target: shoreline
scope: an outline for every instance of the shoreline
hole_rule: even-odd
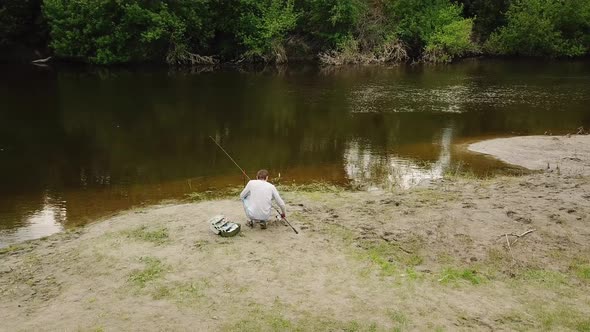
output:
[[[505,138],[497,138],[474,143],[468,146],[469,151],[491,156],[506,163],[523,167],[534,171],[557,172],[568,175],[575,175],[590,176],[590,135],[568,135],[566,136],[521,136]]]
[[[51,61],[41,64],[50,68],[51,66],[71,68],[77,68],[86,67],[108,69],[130,69],[153,68],[163,68],[174,69],[180,71],[198,68],[213,68],[213,71],[220,71],[234,69],[245,69],[255,71],[265,69],[271,67],[302,67],[307,66],[333,68],[341,68],[365,66],[381,66],[386,67],[405,66],[412,67],[417,65],[428,66],[446,66],[459,64],[471,61],[509,61],[518,62],[522,61],[531,62],[544,62],[548,61],[561,63],[576,62],[585,62],[590,60],[590,55],[573,58],[549,58],[530,56],[501,56],[489,54],[491,55],[476,55],[457,58],[449,63],[435,63],[407,61],[397,62],[353,63],[347,63],[338,65],[330,64],[322,64],[316,55],[305,58],[300,58],[292,59],[284,63],[279,63],[252,61],[245,61],[237,62],[237,60],[223,61],[213,64],[183,65],[171,65],[164,62],[134,62],[105,65],[96,64],[48,55],[41,57],[53,57]],[[32,61],[39,59],[36,58],[25,59],[0,59],[0,65],[35,65]]]
[[[350,191],[328,186],[301,187],[281,192],[287,204],[289,222],[300,231],[298,235],[286,226],[271,224],[267,230],[245,227],[240,200],[223,198],[190,203],[157,205],[122,212],[91,225],[45,238],[0,249],[0,310],[4,315],[3,328],[10,330],[48,330],[69,329],[92,330],[177,330],[198,329],[221,331],[266,330],[352,330],[357,331],[416,330],[547,330],[586,331],[590,326],[590,231],[590,176],[570,173],[547,172],[518,176],[501,176],[485,179],[455,175],[433,182],[431,186],[391,192]],[[243,226],[237,237],[221,238],[210,231],[206,220],[220,213]]]

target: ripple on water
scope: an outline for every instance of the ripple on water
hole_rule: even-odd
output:
[[[417,87],[406,84],[385,85],[373,84],[364,85],[350,93],[351,113],[368,113],[383,112],[387,113],[404,112],[426,112],[461,113],[484,107],[491,107],[500,108],[515,105],[524,105],[531,106],[537,109],[550,110],[566,101],[569,103],[589,101],[586,91],[578,89],[569,89],[565,87],[554,87],[523,85],[501,86],[492,86],[482,87],[475,83],[468,83],[432,88]]]

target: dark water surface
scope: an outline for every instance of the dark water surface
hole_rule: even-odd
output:
[[[243,183],[239,172],[209,139],[210,135],[216,138],[252,176],[258,168],[268,168],[275,176],[280,172],[282,182],[323,180],[336,183],[391,188],[396,186],[409,187],[424,180],[435,179],[458,165],[478,173],[494,173],[507,167],[488,158],[465,152],[462,143],[490,137],[517,135],[572,132],[579,126],[590,127],[590,62],[482,61],[473,60],[448,66],[426,67],[421,66],[341,68],[295,67],[254,71],[225,70],[195,73],[158,68],[125,69],[0,66],[0,247],[23,240],[41,237],[137,205],[184,197],[192,191],[216,189]]]

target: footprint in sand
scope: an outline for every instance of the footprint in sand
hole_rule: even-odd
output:
[[[517,222],[528,224],[532,223],[532,219],[528,217],[523,216],[519,216],[516,212],[510,210],[506,212],[506,214],[507,216]]]

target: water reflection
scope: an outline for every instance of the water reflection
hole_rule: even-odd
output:
[[[21,227],[14,229],[0,230],[0,248],[19,242],[47,236],[63,231],[64,226],[67,222],[67,213],[66,202],[50,195],[47,192],[43,197],[42,205],[40,209],[28,213],[21,222]]]
[[[448,66],[422,66],[331,68],[301,67],[266,68],[258,72],[231,70],[211,72],[174,71],[167,68],[71,68],[1,67],[0,99],[0,240],[36,223],[69,227],[83,224],[135,205],[182,197],[193,190],[212,190],[229,185],[241,185],[243,180],[236,168],[210,140],[209,136],[216,138],[250,175],[263,166],[282,176],[283,181],[327,181],[390,189],[396,186],[407,188],[440,177],[455,163],[461,162],[477,173],[494,172],[505,165],[472,155],[457,153],[455,144],[479,137],[522,134],[563,133],[581,126],[590,127],[590,67],[587,62],[498,62],[474,61]],[[47,212],[46,206],[66,206],[67,218]],[[47,192],[54,202],[45,203]]]
[[[442,178],[446,171],[451,165],[451,158],[452,126],[442,129],[439,142],[440,152],[436,162],[423,162],[413,159],[400,157],[393,152],[387,153],[380,153],[371,148],[370,144],[363,144],[358,139],[350,142],[344,153],[344,165],[347,176],[355,187],[367,188],[368,190],[383,189],[391,190],[395,188],[402,188],[407,189],[416,186],[425,184],[430,181]]]

